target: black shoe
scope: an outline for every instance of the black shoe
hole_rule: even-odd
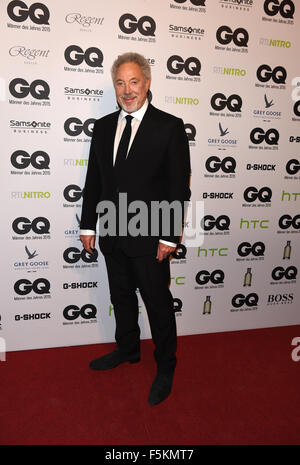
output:
[[[167,398],[171,392],[173,380],[174,372],[161,373],[158,373],[154,380],[150,390],[148,401],[149,405],[155,405],[161,402]]]
[[[90,363],[89,367],[94,370],[108,370],[116,367],[121,364],[125,362],[136,363],[140,361],[140,354],[134,354],[130,356],[126,356],[122,354],[117,350],[112,352],[94,360]]]

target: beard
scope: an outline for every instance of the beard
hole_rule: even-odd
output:
[[[138,99],[136,98],[135,103],[133,104],[126,105],[126,97],[129,98],[129,96],[121,96],[119,100],[119,104],[124,111],[128,113],[130,113],[134,112],[138,110]],[[130,97],[137,97],[135,95],[134,95]],[[125,102],[124,100],[125,98]]]

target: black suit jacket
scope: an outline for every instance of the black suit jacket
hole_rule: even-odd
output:
[[[189,145],[182,120],[174,116],[157,109],[153,105],[149,104],[128,153],[122,181],[118,190],[127,194],[128,203],[137,200],[143,200],[149,207],[151,201],[166,201],[171,202],[178,199],[182,204],[190,198],[189,180],[190,170]],[[113,172],[113,155],[114,141],[120,110],[96,121],[94,126],[83,198],[82,214],[80,228],[95,230],[98,217],[96,210],[98,202],[104,200],[109,200],[117,206],[118,194],[114,181]],[[141,236],[133,237],[129,236],[122,238],[123,246],[129,256],[139,256],[156,252],[159,239],[163,239],[177,243],[180,235],[174,234],[171,226],[169,235]],[[100,249],[104,254],[112,252],[115,236],[104,236],[99,238]]]

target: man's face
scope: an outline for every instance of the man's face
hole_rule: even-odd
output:
[[[131,113],[136,111],[142,107],[147,97],[147,93],[150,86],[150,80],[145,78],[139,65],[133,62],[129,62],[121,65],[118,68],[114,85],[117,100],[122,109],[128,113]]]

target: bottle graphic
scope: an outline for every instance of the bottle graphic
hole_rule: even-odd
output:
[[[247,268],[247,272],[245,274],[244,278],[244,282],[243,286],[251,286],[252,277],[251,268]]]
[[[206,300],[204,303],[203,310],[203,314],[210,314],[211,312],[211,305],[210,296],[208,296],[207,295]]]
[[[284,248],[283,259],[290,259],[291,253],[291,248],[290,241],[287,241],[287,243],[285,247]]]

